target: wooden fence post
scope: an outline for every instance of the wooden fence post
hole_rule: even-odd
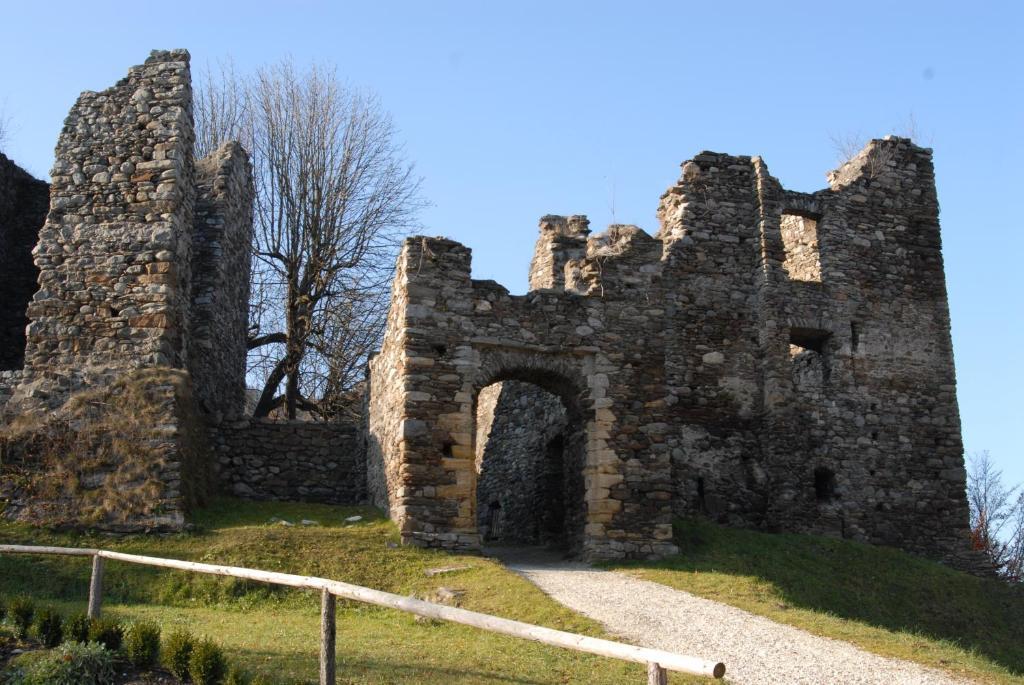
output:
[[[657,663],[653,662],[649,662],[647,666],[648,680],[648,685],[667,685],[667,671]]]
[[[104,569],[104,558],[95,554],[92,558],[92,572],[90,584],[87,614],[89,618],[95,619],[100,617],[102,598],[102,585]]]
[[[320,657],[320,685],[335,685],[336,671],[335,655],[336,645],[336,598],[327,589],[323,589],[321,607],[321,634]]]

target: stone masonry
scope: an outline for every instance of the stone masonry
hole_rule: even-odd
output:
[[[11,202],[9,171],[3,159],[3,217],[29,217],[14,232],[4,229],[3,240],[36,245],[31,252],[4,249],[4,259],[15,259],[11,272],[39,274],[28,308],[23,362],[4,372],[0,397],[7,415],[77,416],[68,399],[112,387],[124,399],[130,392],[148,404],[138,410],[157,417],[145,439],[151,463],[136,482],[162,482],[162,490],[147,497],[160,503],[156,517],[138,517],[139,526],[169,528],[184,525],[184,506],[205,488],[212,466],[210,454],[194,436],[206,432],[202,424],[240,415],[243,405],[253,189],[247,154],[237,143],[229,143],[197,163],[193,157],[192,94],[187,51],[154,51],[149,59],[108,90],[82,93],[67,117],[56,148],[48,213],[35,211],[46,184],[19,177],[18,193]],[[117,481],[116,465],[105,459],[100,472],[77,474],[94,489]],[[118,384],[130,377],[153,386],[139,389]],[[26,458],[33,456],[16,444],[7,449]],[[70,520],[97,520],[88,511]],[[116,515],[119,530],[131,526]],[[34,228],[31,218],[46,215]],[[167,372],[138,375],[149,369]]]
[[[703,152],[683,164],[681,178],[661,197],[656,235],[622,224],[592,235],[586,216],[544,216],[530,267],[530,293],[515,297],[497,283],[472,279],[470,249],[446,238],[410,237],[401,248],[381,350],[369,363],[366,428],[275,425],[242,419],[253,192],[247,153],[235,142],[195,161],[189,54],[158,50],[107,91],[82,93],[64,122],[48,189],[0,155],[0,262],[6,276],[0,310],[0,407],[6,415],[61,420],[65,439],[79,417],[133,416],[129,398],[144,398],[147,426],[135,426],[150,447],[129,480],[115,480],[122,436],[92,435],[103,449],[102,472],[74,474],[95,488],[138,481],[158,504],[141,526],[181,527],[186,499],[197,499],[215,465],[226,489],[250,497],[354,501],[367,495],[396,521],[406,543],[471,551],[486,539],[554,543],[587,558],[655,557],[673,553],[672,517],[700,513],[732,525],[823,533],[892,546],[958,564],[967,556],[968,509],[931,151],[898,137],[877,140],[829,176],[829,188],[808,194],[785,190],[759,158]],[[21,420],[21,439],[0,425],[0,448],[31,466],[36,439]],[[26,512],[36,503],[0,475],[0,493],[12,492]],[[89,493],[70,493],[64,504],[89,501]],[[120,512],[118,529],[130,528],[131,513]]]
[[[559,398],[532,384],[510,381],[487,386],[478,394],[475,471],[479,474],[477,488],[477,523],[484,541],[557,545],[564,544],[566,509],[565,482],[577,465],[566,462],[564,452],[565,431],[567,426],[565,408]],[[579,506],[578,492],[568,504]]]
[[[486,446],[481,446],[475,406],[488,401],[481,390],[498,381],[530,382],[559,397],[566,410],[565,464],[581,485],[563,484],[569,548],[589,558],[650,557],[672,552],[672,516],[702,513],[732,525],[823,533],[894,546],[956,563],[967,551],[968,511],[931,152],[902,138],[875,140],[831,176],[829,188],[809,195],[787,190],[772,177],[762,159],[705,152],[682,164],[682,178],[661,197],[658,233],[653,237],[636,227],[618,225],[592,236],[585,217],[544,216],[530,271],[531,293],[516,297],[494,282],[471,279],[469,249],[448,239],[419,237],[407,240],[400,255],[384,344],[370,365],[369,490],[377,504],[387,508],[409,543],[452,548],[476,548],[489,519],[477,494],[488,491]]]
[[[32,261],[31,252],[36,243],[39,231],[45,220],[48,203],[49,189],[47,184],[32,177],[0,153],[0,271],[4,280],[4,296],[0,301],[0,373],[21,370],[23,362],[28,303],[36,289],[38,273]],[[11,386],[0,380],[0,387],[7,387],[9,393]]]
[[[365,500],[366,473],[361,433],[356,426],[296,421],[275,421],[243,418],[213,426],[209,432],[209,440],[214,447],[218,480],[223,491],[246,499],[316,502],[334,504],[354,504]]]

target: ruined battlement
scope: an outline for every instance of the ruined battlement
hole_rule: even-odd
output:
[[[785,190],[761,159],[704,152],[683,163],[681,178],[659,199],[657,235],[623,224],[592,235],[585,217],[543,216],[530,268],[530,293],[515,297],[494,281],[472,281],[470,250],[449,239],[411,238],[401,253],[383,352],[371,363],[371,493],[401,524],[407,541],[450,547],[473,547],[489,520],[474,484],[480,472],[477,395],[497,381],[503,384],[499,400],[490,396],[488,424],[511,432],[494,407],[527,407],[512,396],[527,384],[561,399],[568,418],[562,442],[566,544],[589,557],[654,556],[671,552],[671,517],[701,512],[736,525],[834,534],[954,560],[967,551],[967,504],[931,153],[906,139],[872,140],[862,153],[830,175],[830,187],[810,194]],[[507,501],[520,520],[532,507]],[[519,462],[505,454],[506,473]],[[489,479],[486,492],[504,492]]]
[[[657,202],[658,232],[621,224],[593,234],[586,216],[542,216],[529,271],[530,292],[517,297],[495,282],[472,279],[470,248],[444,238],[410,237],[400,249],[381,351],[370,360],[365,437],[351,426],[315,427],[240,419],[244,388],[253,191],[249,157],[236,142],[195,160],[189,56],[186,51],[157,51],[110,89],[80,95],[61,130],[49,188],[0,155],[0,262],[7,277],[0,309],[0,406],[13,421],[0,429],[0,500],[24,520],[107,526],[116,530],[177,529],[215,474],[237,495],[355,502],[367,494],[396,521],[407,544],[478,550],[484,536],[556,544],[587,558],[658,557],[674,552],[672,519],[698,513],[732,525],[822,533],[901,548],[962,566],[969,557],[965,475],[931,151],[898,137],[875,141],[828,177],[829,187],[810,194],[786,190],[760,158],[702,152],[682,164],[680,177]]]

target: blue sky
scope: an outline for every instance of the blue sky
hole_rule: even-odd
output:
[[[331,61],[353,85],[374,88],[395,119],[433,207],[423,213],[424,233],[453,237],[474,249],[474,277],[497,279],[515,292],[523,292],[538,218],[545,213],[586,213],[597,230],[614,220],[654,230],[658,195],[677,178],[679,163],[704,149],[763,156],[773,174],[791,189],[811,191],[825,186],[825,173],[836,165],[832,137],[905,132],[913,118],[921,142],[934,148],[966,452],[988,449],[1011,481],[1024,482],[1024,456],[1018,423],[1024,419],[1024,228],[1018,204],[1024,192],[1024,57],[1024,5],[1019,3],[885,2],[830,3],[816,2],[546,2],[540,3],[370,2],[126,3],[91,1],[9,3],[0,26],[0,106],[11,126],[8,154],[38,176],[46,177],[63,118],[81,90],[106,88],[155,48],[188,47],[196,72],[204,63],[231,56],[242,71],[290,55],[298,62]]]

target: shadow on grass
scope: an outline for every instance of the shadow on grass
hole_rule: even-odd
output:
[[[499,671],[468,668],[460,668],[456,665],[442,666],[421,663],[399,658],[376,659],[370,658],[360,658],[339,654],[337,664],[337,679],[339,683],[415,683],[419,684],[482,683],[500,682],[527,685],[549,685],[553,682],[564,681],[523,676],[510,676]],[[317,666],[316,662],[299,657],[286,659],[284,664],[278,664],[281,655],[268,650],[238,650],[239,661],[251,672],[260,672],[267,676],[274,678],[274,682],[289,683],[314,682]],[[262,666],[249,667],[256,664],[266,664]]]
[[[682,553],[663,561],[627,563],[615,566],[753,578],[754,584],[724,577],[717,584],[723,596],[739,593],[755,603],[770,602],[776,610],[790,607],[814,611],[894,631],[905,631],[953,643],[987,658],[1020,675],[1024,671],[1024,588],[1010,586],[997,580],[977,578],[896,550],[819,536],[765,533],[729,528],[698,519],[676,521],[676,541]],[[706,588],[714,596],[716,582],[708,579]]]

